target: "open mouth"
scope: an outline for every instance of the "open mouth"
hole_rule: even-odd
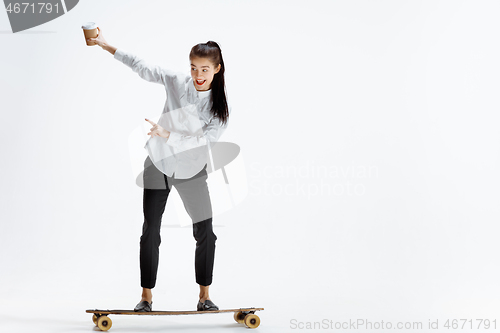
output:
[[[198,85],[202,85],[207,81],[205,80],[196,80],[196,82]]]

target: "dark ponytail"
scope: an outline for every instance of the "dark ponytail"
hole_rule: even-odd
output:
[[[189,57],[191,59],[196,57],[201,58],[208,58],[215,68],[220,64],[221,66],[220,70],[214,76],[211,86],[212,94],[211,93],[212,103],[212,107],[211,111],[214,116],[219,118],[222,124],[227,122],[229,115],[228,107],[225,88],[225,82],[224,78],[225,68],[220,47],[215,41],[209,41],[206,43],[200,43],[192,47]]]

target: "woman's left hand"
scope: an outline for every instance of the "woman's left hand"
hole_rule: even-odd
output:
[[[149,123],[154,126],[150,129],[152,131],[146,134],[151,135],[151,137],[158,136],[169,139],[170,132],[164,129],[164,128],[157,124],[145,118],[145,120],[149,122]]]

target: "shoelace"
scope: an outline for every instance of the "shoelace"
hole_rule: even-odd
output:
[[[212,309],[218,309],[216,308],[218,307],[214,306],[204,303],[202,303],[202,304],[205,309],[210,309],[214,308]]]

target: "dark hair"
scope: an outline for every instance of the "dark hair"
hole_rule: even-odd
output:
[[[225,89],[225,82],[224,78],[225,68],[220,47],[215,41],[209,41],[206,43],[200,43],[192,47],[189,57],[190,59],[198,57],[199,58],[208,58],[215,68],[220,64],[221,66],[220,70],[214,76],[211,86],[212,94],[211,93],[212,107],[211,111],[214,116],[219,118],[222,124],[226,123],[229,116],[228,107]]]

